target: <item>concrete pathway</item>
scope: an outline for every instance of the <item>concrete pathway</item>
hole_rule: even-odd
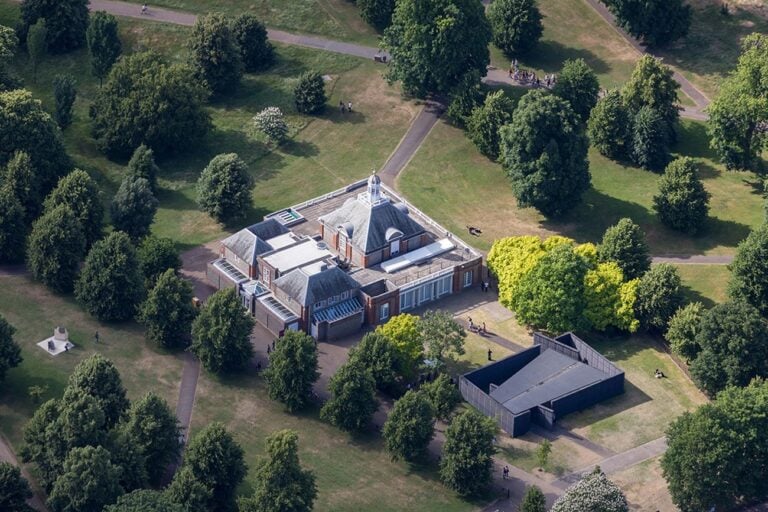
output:
[[[0,461],[7,462],[15,466],[20,467],[22,475],[29,483],[33,493],[33,497],[27,500],[27,504],[37,511],[44,512],[48,512],[48,509],[45,505],[45,499],[42,490],[37,487],[37,483],[23,466],[19,462],[9,443],[4,436],[0,436]]]
[[[669,263],[683,265],[691,264],[692,265],[727,265],[733,262],[735,256],[731,255],[715,255],[711,256],[701,255],[691,255],[689,256],[656,256],[652,257],[653,263]]]

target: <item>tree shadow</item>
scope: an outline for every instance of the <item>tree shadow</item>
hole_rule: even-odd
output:
[[[280,149],[287,154],[292,156],[304,158],[317,156],[319,153],[319,149],[317,145],[312,142],[293,139],[289,139],[280,146]],[[264,179],[262,176],[260,179]]]
[[[326,111],[331,111],[323,118],[334,123],[363,124],[367,118],[362,112],[355,110],[349,112],[341,113],[339,105],[331,106],[326,107]]]
[[[681,291],[688,302],[698,302],[702,303],[704,307],[708,309],[717,304],[710,298],[703,295],[699,292],[684,284]]]
[[[563,63],[567,60],[584,59],[592,70],[598,74],[605,74],[611,72],[611,66],[605,61],[589,50],[566,46],[557,41],[549,40],[542,40],[537,45],[530,53],[519,57],[520,65],[524,68],[527,66],[541,69],[548,73],[558,73],[562,68]]]

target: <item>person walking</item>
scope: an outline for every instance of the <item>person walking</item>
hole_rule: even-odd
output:
[[[99,344],[100,336],[98,331],[97,329],[94,336],[95,342],[95,343]]]
[[[352,103],[353,102],[348,102],[347,107],[348,112],[351,113],[353,112]]]
[[[148,7],[146,3],[144,3],[141,8],[141,14],[144,15],[148,14]]]

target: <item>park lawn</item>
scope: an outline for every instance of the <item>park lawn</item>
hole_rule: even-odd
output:
[[[549,481],[599,461],[601,456],[578,445],[571,440],[564,436],[559,436],[551,442],[552,449],[545,472],[541,470],[537,454],[540,445],[544,440],[544,438],[531,432],[517,438],[513,438],[500,430],[497,436],[497,454],[496,458],[541,478]]]
[[[685,297],[690,301],[696,301],[701,302],[707,307],[711,307],[727,300],[727,286],[731,275],[730,271],[726,265],[681,264],[676,266],[683,282]]]
[[[178,387],[181,377],[182,359],[179,354],[166,352],[145,341],[143,328],[132,322],[112,324],[100,322],[88,315],[72,297],[56,295],[40,284],[24,276],[2,276],[0,280],[0,314],[16,328],[15,340],[21,347],[24,360],[20,366],[9,371],[0,389],[0,430],[18,450],[21,444],[24,425],[37,407],[28,397],[29,386],[41,386],[47,389],[43,400],[61,396],[69,375],[78,363],[96,352],[113,361],[120,373],[131,400],[137,399],[150,390],[164,398],[173,410],[178,397]],[[51,336],[56,325],[66,327],[75,348],[66,353],[53,357],[35,344]],[[96,345],[93,334],[98,330],[101,341]]]
[[[491,349],[493,360],[497,361],[513,354],[512,350],[478,334],[467,331],[467,336],[464,343],[465,353],[454,360],[446,363],[448,373],[457,377],[472,370],[488,364],[488,350]]]
[[[195,410],[192,420],[194,432],[213,421],[222,421],[245,451],[246,462],[251,470],[240,490],[241,494],[248,495],[253,491],[254,469],[263,452],[266,435],[281,429],[291,429],[299,434],[300,457],[302,464],[313,471],[317,480],[318,495],[314,511],[365,511],[377,512],[410,510],[455,512],[473,510],[482,504],[463,501],[439,483],[436,467],[410,467],[402,462],[392,462],[378,434],[351,436],[318,419],[317,409],[294,415],[286,412],[281,405],[268,399],[265,385],[261,378],[249,375],[226,381],[220,381],[203,373],[198,384]]]
[[[605,229],[623,217],[630,217],[642,227],[647,234],[652,253],[656,255],[732,254],[739,241],[762,222],[762,198],[758,179],[751,173],[725,172],[709,149],[704,124],[687,120],[682,123],[676,154],[695,157],[699,162],[705,187],[712,195],[710,217],[703,232],[697,236],[690,236],[672,231],[661,225],[652,209],[652,198],[657,189],[658,175],[608,160],[592,149],[589,155],[593,187],[586,192],[580,205],[562,220],[547,220],[533,208],[518,208],[509,183],[500,165],[489,160],[480,154],[461,130],[443,123],[437,125],[399,179],[398,187],[404,196],[450,230],[459,233],[467,233],[467,226],[478,227],[483,233],[478,236],[463,235],[467,242],[482,250],[488,250],[495,239],[506,236],[563,234],[581,242],[599,242]]]
[[[679,510],[673,503],[663,476],[660,464],[661,457],[656,457],[642,462],[619,472],[610,474],[609,478],[621,488],[627,498],[630,506],[630,510],[638,512],[657,512],[662,509],[666,511]]]
[[[648,442],[663,436],[669,423],[683,413],[694,409],[708,401],[656,341],[645,335],[637,335],[626,338],[615,338],[590,335],[584,338],[590,345],[625,371],[625,393],[593,406],[583,411],[569,415],[559,420],[560,426],[618,453]],[[667,377],[659,380],[654,377],[654,369],[660,369]]]

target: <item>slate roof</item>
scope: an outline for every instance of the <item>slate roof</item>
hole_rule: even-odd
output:
[[[247,228],[241,230],[227,238],[222,242],[224,246],[228,248],[235,254],[250,265],[256,265],[257,256],[270,251],[274,249],[266,240],[290,232],[287,228],[274,219],[270,219],[253,225]]]
[[[308,267],[303,267],[280,277],[275,281],[275,285],[300,304],[306,307],[335,296],[343,292],[357,289],[360,285],[345,272],[337,267],[333,266],[324,270],[316,271],[317,265],[311,265]]]
[[[372,206],[365,204],[357,198],[350,198],[338,209],[317,219],[329,229],[337,230],[340,225],[348,233],[351,227],[351,241],[352,245],[366,254],[386,247],[389,243],[387,236],[389,230],[390,236],[396,230],[402,232],[404,239],[426,231],[404,211],[388,200]]]

